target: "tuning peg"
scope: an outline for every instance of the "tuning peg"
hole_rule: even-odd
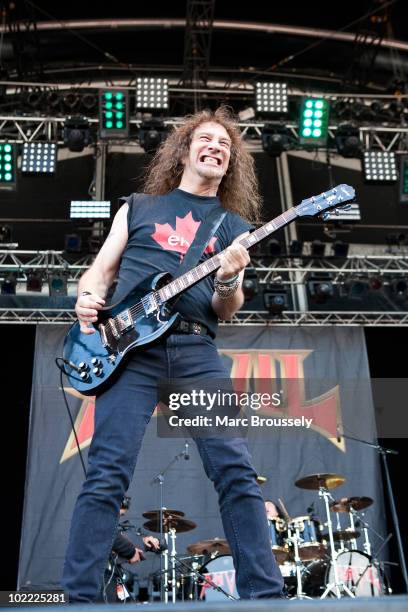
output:
[[[325,221],[329,219],[330,217],[330,212],[326,211],[327,212],[323,212],[320,216],[323,221]]]
[[[350,204],[345,204],[347,205],[343,205],[342,208],[343,210],[347,210],[351,209],[352,205]]]

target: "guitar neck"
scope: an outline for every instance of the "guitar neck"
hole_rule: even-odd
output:
[[[220,260],[220,256],[224,251],[210,258],[193,269],[172,281],[157,292],[161,301],[164,302],[183,292],[202,279],[208,276],[219,268],[221,264]],[[264,239],[268,236],[291,222],[298,216],[294,207],[280,215],[256,230],[246,237],[240,240],[240,244],[247,249],[253,246]]]

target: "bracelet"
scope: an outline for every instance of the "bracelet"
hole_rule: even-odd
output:
[[[229,279],[220,281],[222,280],[217,279],[217,283],[222,284],[220,285],[228,286],[232,285],[238,280],[239,276],[239,274],[235,274],[234,276]]]
[[[239,284],[238,276],[234,283],[229,285],[224,284],[215,277],[214,281],[214,285],[215,291],[219,298],[223,300],[228,299],[233,296],[238,288]]]
[[[81,292],[80,296],[92,295],[92,293],[88,291],[85,291]]]

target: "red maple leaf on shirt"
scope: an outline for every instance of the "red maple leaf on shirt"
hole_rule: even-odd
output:
[[[182,258],[189,248],[195,236],[197,231],[201,224],[201,221],[194,221],[191,210],[184,218],[176,217],[176,226],[175,230],[169,223],[163,224],[155,223],[155,231],[151,236],[157,243],[161,245],[163,249],[173,251],[179,252]],[[218,237],[212,237],[203,253],[215,253],[215,242]]]

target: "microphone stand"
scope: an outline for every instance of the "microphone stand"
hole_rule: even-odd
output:
[[[188,443],[186,440],[183,451],[174,456],[172,460],[168,463],[166,467],[153,478],[150,483],[152,485],[156,483],[159,483],[160,499],[159,521],[160,527],[160,541],[163,542],[163,510],[164,496],[163,491],[165,475],[176,462],[182,457],[189,460],[188,447]],[[168,548],[160,555],[160,576],[164,578],[161,582],[161,601],[168,604]],[[173,601],[175,601],[175,591],[176,585],[172,583]],[[168,533],[165,534],[165,540],[168,547],[168,545]],[[163,557],[164,559],[164,570],[163,567]]]
[[[406,592],[408,593],[408,575],[400,529],[398,515],[396,509],[395,500],[390,476],[388,467],[387,458],[388,455],[399,455],[398,451],[384,447],[378,444],[354,437],[342,433],[341,435],[345,438],[351,440],[364,444],[373,448],[381,455],[386,478],[386,482],[391,512],[397,543],[402,575],[405,583]]]

